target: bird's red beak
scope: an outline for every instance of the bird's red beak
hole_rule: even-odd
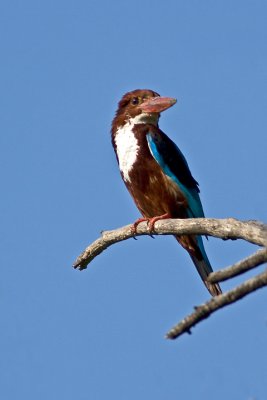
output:
[[[174,105],[177,101],[176,99],[168,97],[162,97],[158,96],[160,97],[151,97],[144,100],[140,107],[143,112],[154,113],[159,113],[165,110]]]

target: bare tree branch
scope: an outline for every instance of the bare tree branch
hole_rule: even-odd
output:
[[[208,280],[213,283],[225,280],[245,272],[250,269],[262,264],[267,261],[267,225],[257,221],[240,221],[232,218],[224,219],[209,219],[202,218],[198,219],[173,219],[157,221],[155,225],[155,231],[152,235],[169,235],[173,234],[178,235],[202,235],[213,236],[224,240],[231,239],[242,239],[251,243],[264,247],[248,257],[225,269],[210,274]],[[217,310],[238,300],[262,287],[267,285],[267,269],[266,271],[244,282],[244,283],[229,291],[213,298],[206,303],[195,308],[194,312],[185,318],[169,331],[166,337],[173,340],[185,332],[190,333],[191,328]],[[81,270],[85,269],[92,260],[110,246],[115,243],[134,237],[142,235],[150,235],[147,224],[144,222],[138,225],[136,234],[133,235],[132,224],[112,231],[107,231],[103,232],[101,237],[88,246],[75,262],[73,266]]]
[[[190,234],[197,234],[217,237],[225,240],[230,239],[242,239],[257,245],[267,247],[267,226],[261,222],[255,221],[240,221],[232,218],[224,219],[208,219],[201,218],[197,219],[173,219],[157,221],[155,225],[155,231],[152,235],[168,235],[173,234],[177,235]],[[106,231],[102,233],[102,236],[86,248],[84,252],[78,257],[73,266],[81,270],[86,268],[89,263],[98,255],[102,253],[107,248],[113,244],[131,238],[131,237],[150,234],[146,222],[138,224],[136,235],[133,234],[131,229],[132,224],[112,231]]]
[[[218,283],[239,275],[266,262],[267,260],[267,248],[259,250],[253,254],[242,260],[232,265],[221,270],[210,273],[207,279],[210,283]]]
[[[166,338],[170,339],[174,339],[184,333],[191,333],[190,329],[198,323],[203,320],[209,317],[215,311],[240,299],[254,291],[267,285],[267,268],[264,272],[254,277],[249,279],[240,285],[233,289],[227,292],[212,298],[206,303],[195,308],[194,312],[186,317],[175,326],[167,333]]]

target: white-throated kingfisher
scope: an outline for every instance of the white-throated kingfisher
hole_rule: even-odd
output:
[[[167,109],[176,103],[176,99],[161,96],[152,90],[138,89],[125,94],[119,102],[117,111],[112,123],[112,142],[118,162],[122,178],[136,205],[143,216],[133,224],[134,232],[140,221],[147,220],[152,233],[156,221],[165,218],[203,218],[204,214],[199,195],[198,183],[192,176],[185,158],[180,150],[170,138],[160,130],[158,124],[160,113]],[[187,250],[203,281],[212,296],[220,295],[221,291],[219,284],[212,284],[207,281],[208,274],[213,271],[205,251],[201,236],[187,235],[181,236],[175,236],[176,240]]]

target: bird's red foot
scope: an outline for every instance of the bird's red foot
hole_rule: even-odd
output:
[[[149,218],[144,218],[146,217],[140,218],[135,221],[131,228],[133,234],[136,234],[137,232],[137,228],[140,223],[146,221],[148,224],[149,231],[150,235],[154,230],[154,227],[155,223],[159,220],[171,218],[170,214],[167,213],[162,215]]]
[[[149,223],[149,220],[151,219],[142,217],[138,219],[133,223],[133,224],[131,228],[132,233],[135,235],[137,233],[137,229],[138,225],[142,222],[146,222],[145,221]]]
[[[171,218],[170,214],[166,213],[164,214],[159,216],[155,216],[155,217],[149,219],[148,222],[149,231],[151,234],[154,230],[154,226],[157,221],[165,219]]]

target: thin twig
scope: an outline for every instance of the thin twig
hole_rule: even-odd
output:
[[[207,279],[209,283],[218,283],[239,275],[264,263],[267,262],[267,248],[259,250],[253,254],[238,262],[230,266],[214,272],[210,273]]]
[[[166,338],[171,339],[175,339],[184,333],[191,333],[191,328],[201,321],[207,318],[214,312],[219,309],[228,305],[261,288],[267,285],[267,269],[264,272],[254,277],[249,279],[240,285],[233,289],[223,294],[217,296],[213,298],[204,304],[197,307],[195,311],[191,314],[186,317],[169,331],[166,336]]]

